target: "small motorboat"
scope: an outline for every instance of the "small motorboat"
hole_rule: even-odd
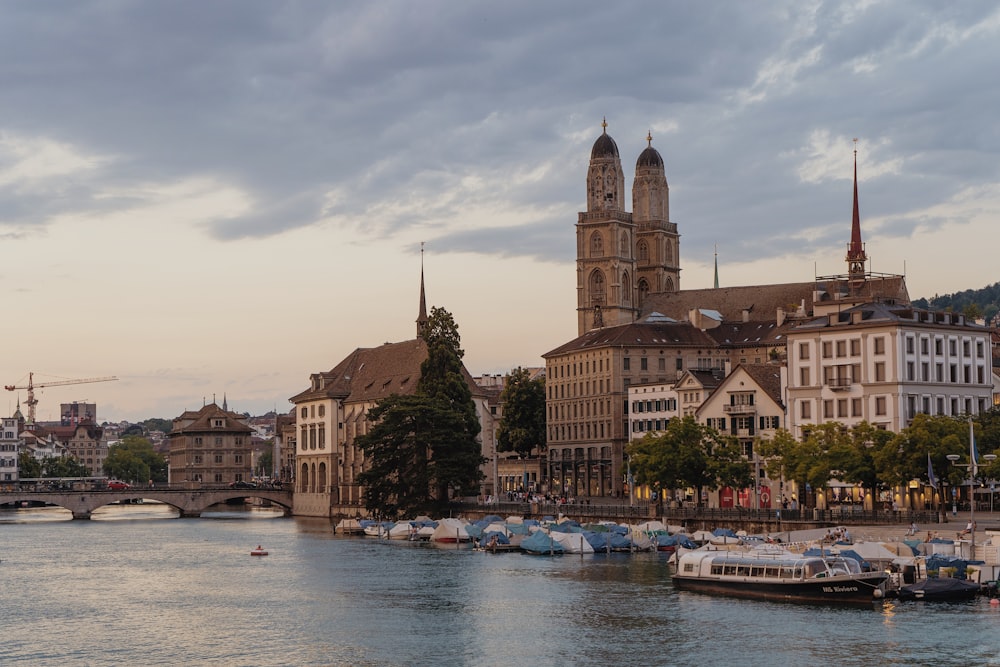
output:
[[[897,596],[901,600],[934,601],[957,601],[974,599],[980,592],[980,584],[973,582],[948,577],[944,578],[929,578],[913,584],[901,586]]]
[[[263,549],[261,545],[258,545],[256,548],[250,551],[250,556],[267,556],[269,551]]]

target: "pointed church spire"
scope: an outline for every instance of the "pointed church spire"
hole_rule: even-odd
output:
[[[226,394],[224,391],[224,398],[222,408],[223,411],[226,412],[228,411]]]
[[[425,294],[423,261],[424,257],[424,242],[421,242],[421,263],[420,286],[419,306],[418,317],[416,321],[417,327],[417,337],[422,339],[427,328],[429,319],[427,315]]]
[[[853,211],[851,238],[846,259],[849,266],[849,274],[852,284],[864,280],[867,258],[861,236],[859,207],[857,169],[857,141],[855,137],[854,162]]]
[[[714,288],[718,289],[719,287],[718,260],[717,245],[716,243],[715,247],[714,260]]]

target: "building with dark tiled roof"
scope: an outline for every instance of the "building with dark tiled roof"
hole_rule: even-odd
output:
[[[357,477],[365,468],[364,452],[355,445],[355,439],[369,431],[368,411],[380,401],[394,395],[413,395],[420,379],[421,365],[428,355],[427,345],[422,337],[428,324],[422,272],[416,339],[369,348],[357,348],[329,371],[311,374],[309,387],[289,399],[294,405],[295,431],[295,476],[294,514],[304,516],[361,516],[365,514],[362,486],[357,481]],[[482,429],[479,439],[493,430],[486,392],[479,388],[463,365],[463,373],[472,393]],[[492,456],[492,443],[483,446],[483,456]]]
[[[246,416],[228,410],[225,399],[221,407],[214,402],[205,405],[197,411],[186,411],[173,420],[173,427],[169,434],[168,479],[170,483],[179,483],[219,485],[240,481],[248,481],[253,477],[252,438],[254,431],[246,422]]]

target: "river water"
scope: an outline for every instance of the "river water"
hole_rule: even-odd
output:
[[[499,554],[335,535],[329,521],[282,518],[268,511],[224,511],[193,519],[176,519],[165,505],[147,504],[101,509],[91,521],[70,521],[63,509],[0,511],[0,599],[2,606],[0,665],[369,665],[373,666],[436,665],[710,665],[722,662],[743,665],[1000,665],[1000,609],[983,600],[959,604],[891,603],[845,609],[716,598],[673,590],[663,556],[656,554],[538,557],[515,553]],[[261,559],[248,554],[259,543],[271,553]]]

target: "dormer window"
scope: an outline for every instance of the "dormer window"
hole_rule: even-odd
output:
[[[221,418],[217,418],[219,419],[214,419],[212,420],[212,424],[213,428],[224,428],[225,426],[225,420]]]

